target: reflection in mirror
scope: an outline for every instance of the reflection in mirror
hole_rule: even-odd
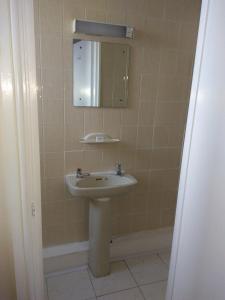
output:
[[[82,40],[75,39],[73,43],[73,105],[76,106],[99,107],[127,107],[128,95],[128,78],[129,56],[129,46],[124,44]]]

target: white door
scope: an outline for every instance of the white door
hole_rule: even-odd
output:
[[[197,53],[187,128],[181,174],[173,247],[168,289],[167,300],[225,300],[225,294],[225,165],[225,0],[203,0],[200,30],[197,49]]]

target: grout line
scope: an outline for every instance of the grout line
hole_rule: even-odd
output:
[[[154,281],[150,283],[140,284],[139,287],[142,287],[152,285],[158,283],[167,282],[167,280],[157,280],[159,281]]]
[[[125,258],[124,260],[123,260],[131,276],[136,284],[137,288],[138,287],[138,283],[135,278]]]
[[[95,296],[96,300],[97,298],[97,296],[95,288],[93,283],[92,280],[90,272],[91,272],[88,266],[87,268],[88,276],[92,286]]]
[[[86,265],[63,271],[52,273],[48,274],[50,275],[45,275],[45,282],[47,290],[47,294],[48,300],[49,300],[48,280],[48,278],[62,276],[60,275],[65,275],[70,273],[77,272],[84,270],[88,271],[88,276],[92,286],[95,296],[96,299],[103,296],[108,295],[114,294],[125,291],[130,290],[137,288],[141,294],[144,300],[147,300],[144,295],[141,289],[141,286],[145,286],[161,282],[165,282],[168,280],[159,280],[143,284],[139,284],[135,278],[126,260],[126,258],[122,259],[117,260],[117,262],[123,262],[125,265],[130,275],[134,281],[135,285],[135,286],[128,288],[118,290],[110,293],[106,293],[99,295],[97,295],[93,282],[90,271],[88,265]],[[156,255],[161,260],[162,260],[159,256],[159,252],[155,252],[157,253],[151,253],[152,255]],[[163,265],[164,263],[168,268],[168,266],[163,260]],[[141,257],[144,255],[140,256]]]
[[[141,289],[140,288],[140,287],[131,270],[126,260],[126,258],[124,261],[130,274],[135,282],[137,286],[137,288],[142,296],[144,300],[147,300],[144,295]]]
[[[110,258],[110,263],[117,262],[125,262],[127,265],[126,260],[128,259],[132,259],[144,257],[149,255],[153,255],[158,256],[158,254],[162,251],[167,251],[169,247],[165,247],[167,248],[164,248],[153,250],[136,253],[133,253],[126,255],[121,256],[113,257]],[[63,270],[59,271],[50,272],[45,274],[45,277],[48,278],[58,276],[65,274],[74,272],[78,272],[82,270],[89,270],[88,265],[89,264],[83,264],[83,265],[70,268],[67,268]]]
[[[96,298],[106,296],[104,295],[109,295],[124,291],[130,290],[138,287],[138,286],[135,280],[134,280],[135,284],[135,286],[128,288],[123,289],[119,289],[119,290],[108,293],[100,294],[102,295],[97,295],[95,289],[93,284],[93,286],[96,296]],[[126,263],[125,260],[119,260],[116,262],[123,262],[127,268],[129,273],[133,279],[134,279],[132,275],[128,268]],[[88,267],[88,271],[90,278],[92,284],[92,278],[90,274],[91,274],[91,272],[89,268]],[[110,275],[109,273],[108,277]]]
[[[45,274],[45,278],[47,279],[52,277],[56,277],[71,273],[76,272],[78,272],[89,269],[87,265],[83,265],[81,266],[80,266],[72,268],[66,269],[61,271],[57,271]]]
[[[113,294],[119,293],[125,291],[127,291],[138,288],[138,286],[133,287],[129,288],[128,288],[116,291],[109,293],[103,294],[95,297],[97,297],[98,298],[110,295],[115,295]]]
[[[148,256],[150,255],[157,256],[157,255],[159,251],[160,250],[149,250],[151,251],[146,251],[135,253],[128,254],[123,256],[119,256],[112,258],[111,257],[111,262],[117,261],[121,261],[129,259],[134,259]]]
[[[160,253],[157,253],[157,255],[162,262],[168,267],[166,268],[169,268],[169,264],[165,261],[164,260],[161,256]]]

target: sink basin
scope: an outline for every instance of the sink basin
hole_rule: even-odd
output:
[[[77,178],[75,173],[66,175],[65,178],[66,184],[70,192],[74,196],[94,198],[110,197],[117,195],[123,194],[129,191],[130,187],[137,184],[137,180],[131,175],[125,174],[121,176],[117,175],[112,172],[97,172],[95,173],[91,173],[90,176],[82,178]]]
[[[65,176],[65,182],[70,193],[74,196],[84,197],[90,199],[89,204],[89,248],[88,263],[93,275],[96,277],[107,276],[110,272],[110,242],[112,238],[111,229],[111,200],[112,196],[123,194],[128,192],[133,185],[137,184],[137,180],[133,176],[126,174],[120,176],[115,174],[112,170],[111,172],[97,172],[81,178],[77,178],[76,174],[72,173]]]

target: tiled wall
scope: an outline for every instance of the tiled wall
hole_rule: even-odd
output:
[[[73,200],[65,189],[63,175],[80,167],[87,171],[112,169],[119,160],[125,169],[138,178],[139,184],[133,193],[113,200],[112,211],[113,234],[124,234],[136,231],[156,228],[173,225],[174,217],[182,142],[187,112],[200,7],[200,0],[35,0],[37,58],[39,89],[39,105],[42,177],[43,233],[45,246],[84,240],[88,239],[88,202],[82,199]],[[135,40],[127,41],[131,46],[131,60],[129,90],[129,107],[125,109],[103,109],[73,108],[72,103],[72,22],[73,18],[78,18],[133,25],[136,31]],[[85,146],[79,143],[79,139],[87,132],[103,131],[121,139],[119,145]]]

